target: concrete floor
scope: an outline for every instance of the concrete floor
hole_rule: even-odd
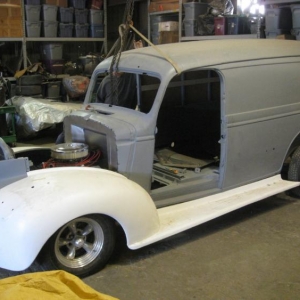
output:
[[[96,290],[123,300],[188,300],[193,299],[206,300],[249,300],[283,300],[300,299],[300,201],[284,193],[246,207],[157,243],[135,251],[129,250],[126,246],[124,238],[120,233],[116,251],[105,269],[82,280]],[[22,274],[22,272],[9,272],[0,269],[0,279],[14,275]],[[39,271],[34,265],[31,271]]]
[[[187,300],[191,299],[208,300],[255,300],[277,300],[300,299],[300,232],[300,201],[285,194],[280,194],[236,211],[165,240],[135,251],[129,250],[126,246],[124,237],[120,234],[116,251],[105,269],[82,280],[87,284],[99,292],[113,296],[122,300]],[[21,274],[25,272],[10,272],[0,269],[0,278]],[[31,271],[40,271],[34,265]]]

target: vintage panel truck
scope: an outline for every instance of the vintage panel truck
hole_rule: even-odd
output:
[[[5,143],[1,141],[0,182],[0,267],[14,271],[27,269],[37,257],[44,269],[62,269],[81,277],[94,273],[105,266],[114,248],[116,225],[124,231],[129,249],[136,249],[155,242],[257,201],[287,190],[299,196],[300,156],[300,42],[294,41],[253,39],[249,40],[218,40],[159,45],[159,52],[151,46],[123,52],[118,66],[119,78],[133,77],[134,105],[116,100],[99,99],[99,84],[110,69],[111,58],[103,60],[94,71],[82,109],[72,113],[64,119],[64,141],[51,149],[32,149],[16,148],[12,151]],[[119,85],[119,96],[130,83],[126,81],[126,85]]]

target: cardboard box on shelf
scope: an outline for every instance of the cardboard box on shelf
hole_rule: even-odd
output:
[[[21,17],[22,15],[22,13],[21,6],[14,5],[8,4],[0,4],[0,18],[15,17]]]
[[[16,5],[20,6],[21,4],[21,0],[0,0],[0,4],[7,4]]]
[[[297,38],[293,35],[289,34],[280,34],[282,35],[277,35],[276,39],[290,40],[294,40]]]
[[[12,17],[8,18],[0,18],[0,26],[10,26],[14,28],[16,28],[21,27],[22,29],[22,18],[20,17]]]
[[[172,31],[163,31],[159,32],[159,39],[158,44],[159,44],[175,43],[179,41],[179,37],[178,32]]]
[[[58,7],[63,7],[67,8],[68,6],[68,0],[43,0],[43,2],[42,0],[43,4],[51,5],[60,6]]]
[[[23,29],[22,27],[18,27],[4,26],[0,26],[0,37],[22,37],[23,35]]]
[[[164,1],[162,2],[151,2],[148,8],[148,10],[151,14],[151,12],[168,11],[175,11],[179,9],[179,2],[177,1],[174,2]]]
[[[178,31],[178,22],[174,21],[166,21],[164,22],[159,22],[159,30],[158,30],[159,32],[164,31]]]
[[[88,8],[91,9],[95,9],[99,10],[102,9],[103,4],[103,0],[88,0],[87,5]]]

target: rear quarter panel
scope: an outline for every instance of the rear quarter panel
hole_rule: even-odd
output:
[[[300,64],[299,59],[291,58],[253,62],[242,67],[238,66],[222,70],[224,81],[225,97],[222,102],[225,112],[225,121],[223,141],[226,149],[226,156],[224,162],[224,174],[222,187],[226,189],[248,183],[280,173],[284,159],[292,142],[300,132]]]

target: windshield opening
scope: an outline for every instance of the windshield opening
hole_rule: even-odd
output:
[[[97,75],[90,100],[91,103],[101,103],[118,106],[140,111],[147,114],[151,109],[159,87],[160,81],[158,78],[150,76],[146,74],[139,74],[127,72],[114,72],[113,74],[103,73]]]

